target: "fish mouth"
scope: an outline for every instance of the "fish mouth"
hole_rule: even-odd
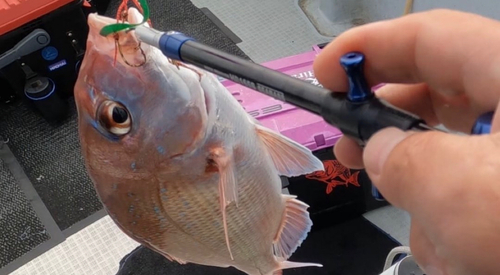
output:
[[[122,23],[117,21],[117,19],[106,16],[101,15],[97,13],[90,13],[88,16],[88,20],[87,20],[90,27],[92,27],[100,32],[101,29],[106,26],[111,24]],[[142,22],[144,17],[143,16],[138,10],[137,8],[131,7],[127,10],[127,17],[125,22],[123,22],[123,23],[134,24],[138,24]],[[144,23],[148,25],[150,24],[146,23]]]
[[[110,34],[106,36],[102,35],[101,31],[104,27],[109,25],[118,23],[122,23],[122,21],[118,22],[117,19],[106,16],[100,15],[97,13],[90,13],[88,16],[87,23],[89,27],[90,31],[89,35],[89,39],[95,43],[100,39],[111,40],[113,41],[112,46],[115,47],[115,34]],[[130,7],[127,12],[127,17],[124,23],[133,24],[138,24],[142,22],[143,18],[142,14],[134,7]],[[123,30],[117,33],[124,35],[124,39],[131,43],[138,43],[139,41],[134,30]],[[149,26],[148,22],[144,23]]]
[[[90,13],[88,16],[88,24],[91,29],[100,31],[101,29],[107,25],[113,24],[116,23],[116,20],[112,19],[112,18],[100,15],[96,13]]]

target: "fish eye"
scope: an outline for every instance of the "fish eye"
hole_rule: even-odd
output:
[[[98,113],[98,118],[100,123],[106,130],[115,135],[119,136],[127,134],[131,129],[131,120],[130,115],[127,109],[121,104],[117,102],[111,101],[106,101],[101,104]]]

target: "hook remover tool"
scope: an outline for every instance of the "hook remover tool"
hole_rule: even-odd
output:
[[[145,43],[158,48],[169,58],[184,62],[193,65],[277,99],[321,116],[327,123],[337,128],[345,135],[355,139],[362,147],[375,132],[387,127],[396,127],[402,130],[425,131],[431,130],[442,131],[426,124],[424,120],[415,115],[398,108],[381,99],[377,98],[366,82],[363,70],[365,57],[361,52],[355,52],[347,53],[340,58],[340,63],[344,69],[349,82],[349,90],[345,92],[334,92],[241,58],[221,51],[196,41],[192,38],[175,31],[163,32],[142,25],[134,28],[138,39]],[[489,112],[479,117],[471,130],[471,134],[489,134],[493,112]],[[376,200],[385,200],[376,188],[372,187],[372,194]]]

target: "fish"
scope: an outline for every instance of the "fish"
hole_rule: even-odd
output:
[[[246,112],[241,105],[211,72],[179,61],[173,62],[164,56],[159,49],[139,42],[133,30],[119,32],[117,38],[121,57],[115,59],[115,35],[103,36],[98,33],[106,25],[116,23],[115,19],[92,13],[88,17],[89,31],[86,50],[74,88],[77,111],[79,140],[85,167],[100,200],[108,214],[121,231],[134,240],[169,259],[180,264],[193,264],[226,268],[231,267],[250,275],[281,275],[285,269],[303,267],[323,267],[318,263],[301,263],[288,260],[307,237],[312,227],[307,204],[292,195],[283,194],[280,176],[292,177],[324,170],[323,163],[306,147],[264,126]],[[143,16],[136,8],[130,7],[127,12],[127,22],[134,24],[142,22]]]

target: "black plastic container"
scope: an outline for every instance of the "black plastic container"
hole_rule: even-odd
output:
[[[342,165],[336,158],[333,152],[333,147],[319,150],[313,153],[324,162],[325,172],[315,173],[298,177],[288,178],[288,189],[290,194],[295,195],[302,201],[310,205],[309,212],[314,224],[314,229],[322,228],[328,226],[334,225],[352,218],[358,217],[368,211],[387,205],[387,203],[378,201],[373,198],[371,194],[371,182],[364,170],[355,170],[349,169]]]
[[[0,89],[0,98],[10,98],[14,95],[18,98],[26,96],[25,89],[29,76],[23,71],[23,67],[28,67],[39,77],[46,77],[53,82],[55,89],[50,101],[54,98],[65,99],[73,95],[73,91],[80,63],[84,55],[88,32],[87,17],[88,11],[94,7],[83,7],[83,0],[77,0],[34,20],[16,29],[6,33],[0,37],[0,54],[12,49],[16,44],[36,29],[42,29],[50,35],[50,43],[42,48],[24,56],[0,70],[0,82],[8,84],[9,89]],[[57,114],[49,115],[50,108],[41,113],[49,119]],[[51,108],[57,113],[58,108]]]
[[[0,103],[5,103],[7,104],[11,102],[16,99],[15,94],[16,92],[14,88],[11,84],[6,78],[2,76],[1,71],[0,73],[0,85],[1,89],[0,96]]]
[[[26,81],[24,94],[32,103],[39,113],[49,121],[57,121],[63,118],[67,115],[68,111],[68,105],[66,100],[62,99],[56,91],[57,89],[56,85],[52,79],[45,77],[36,76],[31,78]]]
[[[94,11],[98,13],[99,14],[104,15],[108,8],[111,1],[112,0],[88,0],[87,2],[94,7]]]

